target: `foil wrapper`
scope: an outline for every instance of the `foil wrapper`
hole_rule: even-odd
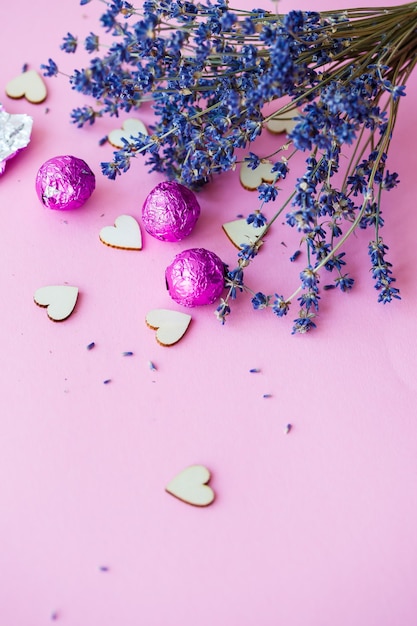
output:
[[[29,116],[25,114],[12,114],[5,112],[0,104],[0,175],[4,173],[7,161],[15,156],[29,144],[33,123],[33,119]]]
[[[186,187],[173,181],[159,183],[149,194],[146,199],[142,208],[142,219],[145,230],[154,237],[162,241],[177,242],[181,240],[191,233],[197,221],[200,214],[200,207],[198,202],[194,193]]]
[[[58,156],[50,159],[43,164],[38,171],[36,178],[36,191],[42,204],[48,208],[56,210],[68,210],[77,208],[83,205],[91,195],[95,188],[95,176],[85,161],[77,157],[65,155],[67,156]]]
[[[184,306],[189,307],[211,304],[220,296],[224,288],[224,264],[216,254],[203,248],[195,248],[180,252],[166,269],[165,275],[168,291],[173,300]]]

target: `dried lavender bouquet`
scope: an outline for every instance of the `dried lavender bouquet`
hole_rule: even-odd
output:
[[[242,291],[249,292],[254,309],[270,308],[280,318],[288,313],[291,303],[298,302],[293,333],[304,333],[315,327],[321,293],[320,278],[324,272],[331,272],[333,280],[324,287],[350,291],[355,281],[347,272],[343,245],[357,228],[370,230],[368,249],[374,285],[382,304],[401,298],[386,255],[388,247],[382,238],[381,195],[398,185],[398,174],[387,169],[387,157],[401,99],[406,94],[406,83],[417,62],[417,2],[390,7],[348,9],[320,12],[291,10],[288,14],[230,8],[226,0],[199,2],[175,0],[145,0],[139,9],[124,0],[107,1],[100,20],[104,35],[90,33],[83,44],[92,57],[89,67],[75,72],[69,79],[72,88],[93,99],[95,103],[73,110],[72,121],[80,127],[104,115],[113,116],[136,109],[142,102],[151,101],[155,118],[151,137],[139,133],[114,154],[113,162],[102,163],[103,174],[112,179],[128,170],[134,157],[144,153],[149,168],[196,190],[215,175],[235,168],[242,148],[247,150],[246,165],[255,170],[266,158],[273,160],[273,179],[258,186],[259,204],[247,218],[262,234],[241,246],[235,268],[226,270],[226,295],[214,312],[223,324],[231,310],[231,301]],[[292,295],[264,294],[245,285],[245,268],[254,260],[270,228],[279,216],[299,233],[306,260],[297,287]],[[256,155],[252,146],[271,118],[293,117],[291,129],[272,155]],[[69,32],[60,47],[68,53],[75,52],[79,41]],[[43,68],[46,76],[58,75],[59,69],[51,58]],[[294,178],[291,193],[282,198],[282,180]],[[302,170],[292,171],[295,154],[304,153]],[[272,114],[264,111],[274,101],[278,105]]]

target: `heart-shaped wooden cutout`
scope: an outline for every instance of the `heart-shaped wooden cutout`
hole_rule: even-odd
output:
[[[269,131],[274,134],[280,134],[284,133],[288,134],[296,126],[297,122],[294,118],[299,115],[299,111],[291,111],[286,113],[281,114],[277,113],[277,117],[273,117],[267,121],[266,126]]]
[[[257,241],[262,234],[265,227],[255,227],[251,224],[247,223],[246,219],[239,219],[223,224],[222,227],[229,240],[238,248],[241,249],[243,245],[251,244]]]
[[[54,321],[61,321],[69,317],[74,309],[78,296],[78,288],[73,286],[60,285],[58,286],[45,286],[36,290],[34,296],[34,300],[36,304],[43,307],[47,307],[47,311],[48,317]]]
[[[207,484],[210,479],[210,472],[205,466],[199,465],[193,465],[185,469],[172,479],[166,487],[167,492],[186,503],[201,507],[210,505],[214,501],[215,495],[211,487]]]
[[[107,226],[102,228],[99,234],[100,240],[105,244],[112,247],[130,250],[141,250],[142,246],[142,239],[140,227],[136,219],[128,215],[120,215],[115,219],[114,226]]]
[[[168,309],[155,309],[148,312],[146,316],[146,322],[148,326],[156,331],[156,339],[162,346],[170,346],[178,342],[183,336],[187,330],[191,320],[191,315]]]
[[[274,164],[269,161],[262,161],[256,169],[251,169],[246,161],[241,164],[240,171],[240,182],[244,188],[252,191],[257,189],[263,182],[272,183],[275,179],[275,173],[270,170]]]
[[[130,141],[131,137],[137,137],[138,134],[148,135],[148,131],[142,121],[133,118],[129,118],[124,121],[122,125],[122,130],[118,129],[113,130],[109,133],[108,138],[109,143],[115,147],[120,149],[124,147],[123,139]]]
[[[34,70],[28,70],[8,82],[5,89],[7,97],[8,96],[16,99],[24,97],[31,103],[39,104],[45,100],[47,95],[47,91],[46,86],[41,76]]]

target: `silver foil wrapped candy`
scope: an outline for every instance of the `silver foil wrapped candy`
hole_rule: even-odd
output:
[[[224,286],[224,264],[216,254],[203,248],[192,248],[178,254],[166,269],[165,275],[168,291],[173,300],[184,306],[189,307],[211,304],[220,296]]]
[[[0,176],[4,172],[6,165],[6,161],[15,156],[29,144],[33,123],[33,119],[29,116],[25,114],[11,114],[6,112],[0,104]]]
[[[53,157],[45,162],[40,168],[36,177],[36,191],[42,204],[48,208],[56,210],[66,210],[75,209],[83,205],[91,195],[95,188],[95,176],[85,161],[79,158],[68,155]]]
[[[158,184],[148,195],[142,207],[142,219],[145,230],[151,235],[159,240],[171,242],[176,242],[181,240],[191,233],[197,221],[200,214],[200,206],[194,193],[186,187],[174,181],[169,181]]]

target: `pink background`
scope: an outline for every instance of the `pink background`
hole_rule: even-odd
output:
[[[248,296],[239,298],[225,327],[216,322],[212,306],[192,310],[193,321],[184,339],[173,348],[160,347],[144,321],[147,310],[161,306],[179,310],[165,291],[164,269],[181,249],[203,246],[212,250],[233,267],[237,253],[222,231],[221,224],[257,207],[256,195],[241,189],[237,173],[225,174],[199,194],[203,215],[190,237],[180,244],[164,244],[145,235],[141,253],[112,249],[99,242],[98,231],[124,212],[139,218],[142,201],[161,177],[148,174],[141,158],[134,162],[130,172],[114,183],[101,177],[99,163],[112,157],[111,146],[98,146],[98,140],[119,124],[105,119],[91,129],[79,130],[69,123],[70,108],[85,104],[84,98],[72,91],[63,77],[47,79],[49,96],[41,106],[5,97],[4,86],[27,62],[33,70],[52,56],[65,72],[82,66],[82,55],[63,55],[58,48],[67,30],[81,37],[100,30],[96,20],[104,6],[97,1],[81,8],[76,0],[22,0],[17,5],[1,2],[0,75],[5,109],[11,113],[26,112],[35,118],[30,148],[9,162],[0,183],[1,221],[1,340],[2,352],[0,434],[0,623],[9,626],[50,624],[54,611],[59,622],[71,626],[212,626],[219,623],[231,626],[414,626],[417,622],[417,575],[416,252],[417,213],[415,209],[417,77],[411,79],[398,121],[388,167],[400,173],[401,187],[384,197],[385,235],[403,299],[385,307],[378,304],[368,268],[367,233],[360,232],[347,246],[356,286],[352,294],[324,293],[318,330],[305,337],[291,336],[292,315],[280,321],[269,311],[252,312]],[[42,208],[33,189],[36,172],[45,160],[60,153],[81,156],[97,174],[97,191],[83,208],[68,214]],[[278,224],[248,275],[249,284],[268,292],[292,293],[301,265],[287,262],[297,245],[298,235]],[[186,505],[163,491],[165,486],[180,470],[196,462],[209,467],[217,501],[205,510]],[[33,303],[33,292],[42,285],[67,283],[79,286],[80,297],[72,317],[59,325]],[[337,8],[335,0],[326,0],[313,8]],[[150,123],[151,111],[143,109],[137,116]],[[296,7],[290,0],[282,0],[282,12]],[[290,435],[284,433],[286,423],[294,424]],[[87,352],[86,345],[94,340],[96,348]],[[305,0],[295,8],[312,8]]]

